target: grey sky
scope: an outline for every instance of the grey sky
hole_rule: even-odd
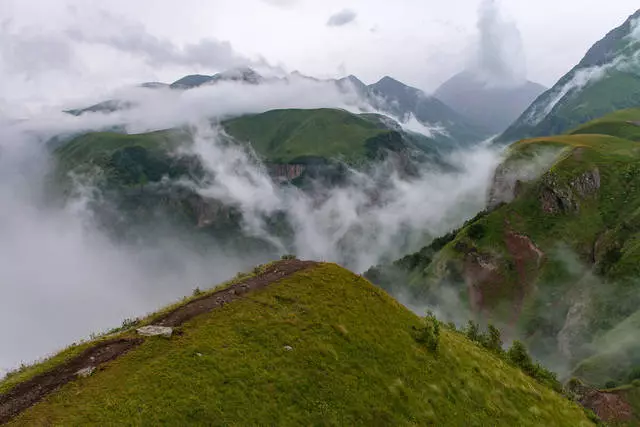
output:
[[[267,62],[287,70],[325,77],[346,73],[356,74],[369,83],[387,74],[429,91],[471,62],[479,41],[477,25],[480,0],[400,0],[396,2],[365,0],[237,0],[135,0],[0,0],[0,90],[6,98],[34,101],[45,96],[71,98],[102,93],[110,87],[142,81],[171,81],[187,73],[213,73],[229,65]],[[637,9],[637,0],[614,0],[603,8],[600,0],[503,0],[498,2],[503,21],[517,28],[521,37],[528,78],[550,86],[581,58],[588,48]],[[338,11],[348,9],[357,14],[357,19],[337,30],[326,26],[327,20]]]

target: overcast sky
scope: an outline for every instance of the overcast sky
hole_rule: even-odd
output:
[[[111,0],[0,0],[0,90],[6,103],[13,99],[32,101],[47,96],[74,97],[103,93],[108,89],[120,85],[153,80],[172,81],[187,73],[211,74],[225,67],[247,63],[257,66],[266,64],[321,77],[355,74],[369,84],[388,74],[430,92],[470,62],[478,44],[478,16],[481,0],[399,0],[394,2],[373,0]],[[637,0],[613,0],[602,7],[602,0],[495,0],[499,5],[500,20],[521,36],[528,79],[550,86],[576,63],[592,44],[621,23],[638,8]]]

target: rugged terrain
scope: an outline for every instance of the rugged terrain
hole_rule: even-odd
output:
[[[387,117],[374,114],[356,114],[337,109],[289,110],[274,110],[213,123],[204,130],[189,127],[138,134],[111,132],[92,132],[65,140],[60,138],[51,141],[56,165],[51,195],[62,193],[61,200],[78,196],[77,191],[89,191],[90,208],[106,229],[121,235],[130,235],[147,226],[152,218],[161,219],[190,233],[213,235],[226,241],[237,238],[242,217],[240,209],[218,196],[210,195],[204,190],[216,177],[206,163],[207,150],[218,147],[208,160],[214,161],[221,156],[230,157],[223,168],[234,174],[253,173],[252,180],[274,181],[274,185],[292,185],[311,191],[311,187],[333,188],[348,182],[352,168],[365,172],[385,161],[401,176],[417,175],[419,165],[426,165],[433,169],[445,166],[443,159],[454,148],[416,133],[403,130],[397,123]],[[287,226],[276,215],[266,220],[274,233],[285,237]],[[237,241],[244,247],[263,248],[267,243],[242,238]]]
[[[584,125],[567,135],[524,140],[511,146],[495,175],[486,210],[467,222],[464,227],[433,242],[430,246],[389,266],[373,269],[368,273],[371,278],[392,290],[402,289],[407,282],[413,295],[438,307],[443,312],[495,323],[510,337],[524,337],[533,353],[549,365],[559,367],[566,376],[573,375],[594,386],[627,383],[634,379],[640,362],[640,348],[638,344],[638,306],[640,296],[637,291],[638,261],[638,213],[640,209],[637,175],[640,170],[640,148],[637,144],[640,110],[625,110]],[[457,309],[461,302],[467,311]]]

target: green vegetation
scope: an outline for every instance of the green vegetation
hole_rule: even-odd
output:
[[[640,154],[637,135],[628,124],[638,115],[638,110],[625,110],[584,125],[568,135],[524,140],[510,146],[495,178],[494,189],[513,188],[510,201],[495,206],[433,244],[388,266],[380,266],[367,272],[367,277],[388,289],[401,287],[434,307],[444,303],[440,296],[449,288],[458,299],[454,307],[441,307],[444,312],[465,309],[482,324],[493,322],[513,336],[522,337],[534,357],[548,363],[563,364],[588,383],[603,387],[609,380],[619,384],[625,383],[631,371],[640,364],[640,346],[635,338],[640,334],[640,294],[637,290],[637,277],[640,271]],[[542,158],[541,153],[553,153],[552,162],[540,165],[540,174],[531,177],[520,171]]]
[[[89,133],[75,138],[58,148],[55,153],[58,162],[62,171],[69,171],[79,166],[91,164],[103,165],[116,153],[128,148],[143,149],[156,156],[169,151],[186,141],[187,134],[183,131],[158,131],[144,134],[135,134],[131,135],[113,132],[105,132]]]
[[[227,132],[237,140],[248,142],[251,146],[262,158],[271,163],[307,163],[315,159],[339,159],[352,164],[360,164],[381,157],[383,150],[389,150],[395,152],[406,152],[409,148],[420,151],[434,151],[435,143],[422,136],[406,133],[389,127],[378,115],[370,114],[356,115],[344,110],[334,109],[289,109],[285,110],[272,110],[264,113],[244,116],[226,121],[223,126]]]
[[[640,65],[637,58],[640,43],[629,36],[634,20],[640,17],[639,10],[620,26],[610,32],[590,49],[580,63],[559,80],[553,87],[538,98],[505,132],[499,139],[504,142],[508,142],[526,138],[561,134],[598,117],[621,109],[637,107],[640,94],[640,76],[638,72]],[[604,124],[598,124],[599,133],[609,134]]]
[[[503,348],[503,344],[500,330],[489,322],[486,332],[482,333],[478,324],[469,320],[466,328],[463,332],[467,338],[522,370],[526,374],[535,379],[542,384],[547,386],[559,392],[562,392],[562,386],[558,380],[556,374],[550,371],[538,363],[534,363],[525,346],[521,341],[515,340],[509,349],[505,352]],[[453,330],[456,330],[454,325]]]
[[[294,163],[298,159],[311,156],[329,158],[341,156],[345,159],[354,161],[363,158],[367,153],[367,141],[389,131],[373,121],[342,110],[330,109],[321,109],[317,110],[273,110],[261,114],[245,116],[230,120],[224,123],[224,129],[237,139],[249,142],[255,151],[268,161],[276,163]]]
[[[569,132],[569,134],[575,135],[580,134],[598,134],[615,136],[634,141],[640,141],[640,109],[629,109],[617,111],[601,118],[587,123]]]
[[[180,425],[508,425],[584,426],[592,425],[579,407],[550,389],[539,384],[500,358],[468,341],[461,333],[438,327],[437,348],[435,352],[416,340],[415,332],[427,324],[362,278],[332,264],[320,264],[310,269],[298,272],[244,298],[197,317],[181,326],[181,333],[171,338],[149,338],[141,345],[88,377],[75,380],[14,419],[9,425],[111,425],[115,424]]]

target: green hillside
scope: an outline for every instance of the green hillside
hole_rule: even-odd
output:
[[[241,140],[250,142],[252,146],[259,154],[273,162],[287,163],[306,156],[332,157],[343,156],[348,159],[356,159],[366,156],[366,141],[388,131],[372,121],[342,110],[322,109],[320,110],[273,110],[265,113],[240,117],[226,122],[223,127],[233,136]]]
[[[640,15],[639,9],[621,25],[611,31],[602,39],[593,45],[578,64],[564,76],[550,89],[537,98],[531,105],[504,133],[498,140],[505,142],[510,142],[525,138],[554,135],[566,132],[584,123],[620,109],[640,106],[640,63],[637,58],[640,47],[640,41],[631,34],[635,24]]]
[[[243,116],[221,123],[227,133],[236,140],[250,144],[265,162],[274,163],[304,162],[311,158],[330,160],[341,159],[351,163],[360,163],[380,157],[385,150],[412,155],[419,153],[434,152],[443,147],[420,135],[401,131],[397,124],[391,125],[380,116],[369,114],[355,115],[344,110],[330,109],[302,110],[290,109],[286,110],[274,110],[260,114]],[[96,165],[104,168],[112,157],[135,151],[140,158],[154,157],[169,161],[173,151],[181,144],[189,144],[192,138],[187,130],[168,130],[130,135],[113,132],[90,133],[73,138],[56,149],[56,157],[65,173],[75,168]],[[137,165],[138,169],[144,169],[144,165]]]
[[[206,294],[147,320],[179,327],[170,338],[148,337],[125,354],[101,366],[88,377],[74,379],[13,419],[8,425],[293,425],[444,425],[592,426],[581,408],[455,332],[443,328],[435,353],[416,340],[416,331],[424,327],[424,321],[359,276],[334,265],[285,261],[264,267],[228,286],[225,298],[237,299],[189,318],[184,313],[206,304],[213,298]],[[31,370],[9,379],[9,386],[0,383],[0,392],[8,393],[11,387],[37,373]],[[138,339],[131,329],[108,339]],[[257,289],[242,296],[237,294],[243,284]],[[63,354],[55,362],[62,364]],[[0,393],[0,409],[4,403]]]
[[[490,196],[490,207],[460,229],[390,266],[381,266],[368,272],[369,277],[390,289],[409,289],[416,297],[447,310],[460,313],[466,307],[470,317],[500,325],[507,336],[524,337],[534,355],[583,379],[588,383],[601,387],[612,381],[618,384],[630,382],[630,375],[640,364],[640,345],[636,338],[640,333],[640,294],[637,290],[637,277],[640,272],[640,201],[640,151],[634,130],[627,122],[636,117],[637,110],[621,112],[582,126],[570,135],[524,140],[509,147],[502,164],[497,170]]]
[[[578,134],[599,134],[616,136],[634,141],[640,141],[640,109],[635,108],[631,109],[621,110],[607,115],[601,118],[587,123],[569,132],[569,134],[577,135]]]
[[[367,114],[356,115],[344,110],[332,109],[305,110],[301,109],[288,109],[286,110],[273,110],[260,114],[244,116],[226,121],[223,125],[226,131],[236,139],[250,143],[252,147],[260,156],[273,163],[289,163],[304,162],[306,158],[318,157],[328,159],[339,158],[350,163],[358,163],[378,157],[382,149],[400,152],[423,146],[415,144],[416,139],[423,144],[426,138],[415,135],[409,135],[384,123],[378,116]],[[430,150],[436,149],[434,144]]]

